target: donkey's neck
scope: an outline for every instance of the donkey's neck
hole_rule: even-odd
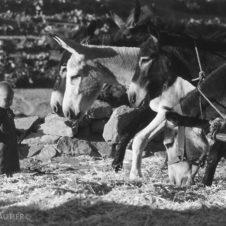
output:
[[[190,83],[186,80],[180,77],[177,77],[177,78],[173,84],[167,89],[158,97],[152,100],[151,100],[149,105],[152,110],[158,112],[159,108],[163,107],[164,108],[174,108],[180,101],[183,97],[184,97],[190,92],[196,88]]]
[[[112,57],[106,58],[99,58],[95,60],[101,65],[103,73],[100,74],[104,77],[103,78],[104,82],[109,83],[118,83],[124,86],[128,86],[131,81],[133,76],[135,72],[135,69],[137,64],[140,51],[140,48],[128,47],[108,47],[113,49],[117,54],[118,55]]]
[[[167,90],[162,93],[162,98],[167,99],[171,99],[173,103],[174,101],[175,103],[175,105],[184,97],[190,92],[195,89],[195,86],[194,86],[189,82],[181,77],[177,77],[177,78],[173,84],[173,85],[168,88]]]
[[[177,96],[179,100],[184,97],[190,92],[196,88],[195,86],[194,86],[189,82],[181,77],[178,77],[175,82],[175,88],[177,95]]]

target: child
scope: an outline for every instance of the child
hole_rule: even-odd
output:
[[[6,175],[11,177],[13,172],[16,172],[20,170],[19,159],[17,147],[17,143],[16,130],[14,122],[14,114],[10,107],[12,104],[14,94],[13,90],[10,85],[6,82],[0,82],[0,174],[4,174],[5,173]]]

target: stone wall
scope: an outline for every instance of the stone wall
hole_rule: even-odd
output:
[[[109,157],[114,155],[114,146],[124,141],[123,138],[128,131],[130,127],[139,116],[139,109],[134,109],[124,105],[114,109],[106,102],[97,100],[87,114],[84,119],[79,125],[75,122],[72,122],[62,117],[52,114],[47,115],[43,120],[37,116],[33,116],[15,119],[16,128],[20,131],[20,136],[18,137],[20,156],[21,159],[28,158],[33,158],[42,161],[48,161],[57,156],[65,155],[70,156],[87,155],[104,158]],[[148,149],[157,150],[162,149],[155,142],[150,144]],[[126,158],[131,160],[131,145],[127,145]]]

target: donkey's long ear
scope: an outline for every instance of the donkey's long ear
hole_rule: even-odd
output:
[[[119,29],[123,29],[123,28],[125,24],[125,23],[122,18],[121,18],[116,14],[112,12],[111,11],[111,16],[114,22],[118,27]]]
[[[158,51],[159,49],[159,44],[158,40],[155,36],[151,35],[150,35],[149,39],[150,47],[154,48],[153,49],[153,50]]]
[[[139,20],[140,15],[141,11],[141,8],[139,0],[136,0],[136,3],[134,11],[134,17],[133,15],[134,19],[134,23],[136,24]]]
[[[141,47],[142,55],[147,57],[151,57],[151,56],[159,51],[159,44],[157,38],[151,35],[150,35],[148,39],[144,42],[142,43]]]
[[[112,48],[110,47],[88,46],[85,46],[70,40],[63,38],[60,37],[54,34],[50,34],[51,39],[52,38],[63,48],[77,57],[82,57],[88,60],[88,59],[103,58],[107,58],[114,57],[119,54]]]
[[[53,39],[63,48],[69,52],[73,54],[81,56],[80,55],[77,51],[76,51],[74,47],[75,44],[66,39],[61,38],[58,36],[54,34],[51,34],[50,32],[49,36]],[[77,45],[79,45],[78,43]]]

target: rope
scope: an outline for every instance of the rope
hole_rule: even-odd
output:
[[[197,88],[199,92],[202,96],[211,106],[223,119],[226,119],[225,115],[220,112],[220,110],[218,110],[216,106],[207,98],[209,97],[206,97],[204,93],[201,91],[200,86],[197,87]]]
[[[205,77],[205,72],[203,71],[201,62],[200,58],[199,53],[196,42],[195,43],[195,50],[197,59],[199,66],[199,74],[198,81],[199,79],[198,86],[199,88],[201,83],[205,78],[206,76]],[[201,117],[202,120],[204,118],[203,114],[202,105],[202,99],[200,94],[199,99],[199,105]],[[195,80],[197,80],[196,78]]]
[[[198,62],[200,71],[199,72],[199,78],[201,78],[205,77],[205,74],[202,68],[201,62],[198,50],[196,43],[195,44],[195,50]]]
[[[199,53],[196,42],[195,43],[195,50],[199,66],[200,71],[199,72],[199,81],[197,87],[198,90],[201,95],[199,97],[199,104],[201,116],[202,120],[203,118],[202,103],[201,96],[205,99],[216,112],[224,119],[226,119],[226,118],[220,111],[208,98],[201,90],[201,85],[200,87],[201,82],[205,79],[206,75],[205,77],[205,72],[203,71],[200,58]]]

